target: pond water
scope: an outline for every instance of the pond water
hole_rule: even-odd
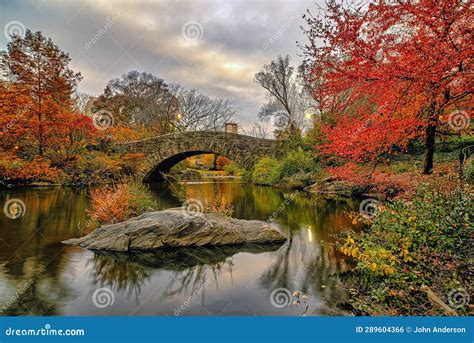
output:
[[[0,212],[0,312],[4,315],[259,315],[301,315],[304,311],[309,315],[344,315],[337,305],[345,300],[346,294],[339,279],[335,274],[350,268],[345,259],[330,246],[338,232],[351,227],[351,221],[346,212],[355,208],[356,203],[324,199],[304,193],[251,185],[230,179],[211,179],[203,182],[149,185],[161,209],[180,206],[187,199],[196,199],[208,205],[219,198],[219,202],[232,204],[235,218],[267,220],[274,217],[272,223],[290,238],[285,244],[254,247],[200,248],[142,254],[99,254],[78,247],[64,246],[60,241],[82,235],[87,231],[89,199],[87,189],[53,188],[25,188],[0,191],[0,205],[13,198],[21,199],[27,208],[24,216],[12,220]],[[308,297],[303,306],[286,306],[288,292],[300,291]]]

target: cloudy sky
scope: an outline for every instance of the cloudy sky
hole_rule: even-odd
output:
[[[239,122],[246,126],[256,120],[259,107],[263,104],[265,93],[254,81],[254,75],[263,65],[278,55],[290,54],[295,64],[299,61],[300,50],[295,41],[305,42],[301,29],[305,22],[301,17],[307,9],[315,9],[314,1],[302,0],[145,0],[141,1],[123,0],[88,1],[77,0],[0,0],[0,21],[4,32],[0,37],[0,49],[4,49],[7,43],[6,33],[27,29],[40,30],[71,56],[71,68],[82,73],[81,91],[96,95],[102,92],[107,81],[131,70],[145,71],[156,75],[171,83],[179,83],[191,88],[196,88],[212,96],[228,98],[235,103]]]

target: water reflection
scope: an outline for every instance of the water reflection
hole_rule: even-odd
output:
[[[335,274],[349,268],[344,259],[335,252],[330,244],[335,239],[332,235],[352,225],[346,212],[357,204],[326,200],[303,193],[298,194],[266,187],[259,187],[237,182],[212,182],[176,184],[171,187],[159,184],[151,186],[161,209],[180,206],[184,200],[194,198],[211,205],[217,198],[222,203],[232,204],[236,218],[265,220],[277,214],[273,223],[290,238],[284,245],[226,247],[167,250],[151,253],[118,254],[95,253],[76,247],[66,247],[58,242],[82,235],[83,225],[87,220],[86,212],[89,202],[87,190],[75,190],[58,188],[11,190],[0,192],[1,203],[12,198],[19,198],[25,202],[27,210],[25,216],[13,221],[4,216],[0,217],[0,307],[5,315],[172,315],[199,286],[202,290],[180,315],[298,315],[292,308],[274,308],[269,301],[269,295],[274,288],[283,287],[292,291],[299,290],[310,296],[310,314],[321,315],[341,314],[337,304],[345,300],[345,294]],[[115,295],[114,305],[103,309],[94,306],[91,298],[94,290],[101,287],[109,287]]]

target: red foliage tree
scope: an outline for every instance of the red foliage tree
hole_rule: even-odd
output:
[[[219,170],[224,170],[225,168],[231,161],[225,157],[219,155],[216,161],[216,169]]]
[[[432,173],[436,133],[442,121],[443,116],[457,109],[463,109],[464,119],[467,123],[472,113],[472,102],[473,20],[472,3],[461,0],[418,0],[383,0],[365,4],[339,3],[334,0],[329,0],[316,17],[309,13],[305,17],[309,28],[305,31],[310,43],[304,47],[306,58],[303,66],[315,99],[339,99],[326,109],[330,118],[323,129],[327,143],[321,147],[323,152],[357,162],[374,161],[397,148],[403,148],[411,138],[423,136],[425,148],[424,173]]]

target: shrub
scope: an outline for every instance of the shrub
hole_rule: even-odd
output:
[[[472,184],[473,182],[474,184],[474,158],[471,158],[467,160],[463,170],[466,181]]]
[[[126,153],[121,157],[122,163],[121,167],[122,169],[122,173],[126,175],[135,175],[139,170],[141,165],[145,158],[145,155],[141,153]]]
[[[225,170],[228,165],[231,164],[231,161],[225,157],[223,156],[218,156],[218,157],[216,161],[216,166],[217,170]]]
[[[252,173],[252,181],[257,184],[270,185],[276,183],[276,177],[275,172],[279,166],[279,162],[276,159],[268,157],[264,157],[257,162],[254,167]]]
[[[36,158],[30,161],[26,161],[0,152],[0,180],[3,183],[20,183],[43,182],[57,183],[59,179],[60,179],[64,176],[62,171],[52,166],[50,162],[44,159]]]
[[[448,288],[468,288],[468,280],[462,278],[462,272],[457,275],[462,269],[472,228],[473,207],[468,192],[459,189],[450,194],[422,188],[410,202],[397,201],[386,206],[379,206],[379,213],[371,223],[368,230],[360,232],[352,232],[344,234],[344,240],[339,247],[340,251],[356,261],[356,268],[350,275],[355,278],[353,283],[355,288],[360,287],[358,296],[354,296],[353,303],[355,308],[371,315],[389,314],[411,314],[426,315],[427,310],[436,311],[431,309],[424,293],[420,291],[422,284],[431,287],[447,302]],[[467,311],[461,307],[460,311]]]
[[[115,159],[102,152],[97,151],[93,151],[82,156],[78,156],[76,160],[71,162],[63,168],[68,176],[66,183],[77,185],[90,185],[119,180],[123,174],[123,163],[119,158]]]
[[[320,171],[315,161],[312,153],[303,151],[300,147],[298,149],[289,153],[282,161],[278,167],[275,174],[277,184],[278,183],[282,183],[288,181],[288,179],[297,175],[301,178],[304,174],[306,179],[308,177],[308,173],[315,174]]]
[[[154,209],[157,205],[150,191],[142,184],[138,182],[128,182],[130,183],[121,184],[114,187],[108,187],[95,189],[91,193],[92,203],[92,207],[88,212],[92,219],[96,220],[100,224],[109,224],[123,221]]]
[[[234,211],[234,207],[232,204],[228,203],[223,200],[222,194],[217,194],[215,200],[205,208],[207,212],[217,213],[229,218],[233,216]]]
[[[246,172],[236,164],[232,162],[229,162],[225,167],[225,171],[227,175],[236,176],[240,176],[244,174]]]
[[[313,153],[305,151],[299,148],[297,150],[291,151],[280,161],[273,158],[267,157],[260,159],[254,167],[252,174],[252,182],[259,184],[272,185],[279,184],[291,187],[304,187],[314,182],[321,171],[318,165],[314,159]]]
[[[308,186],[314,184],[315,180],[316,180],[315,173],[313,172],[299,172],[291,176],[284,179],[282,183],[284,183],[287,187],[292,188],[303,188]]]

